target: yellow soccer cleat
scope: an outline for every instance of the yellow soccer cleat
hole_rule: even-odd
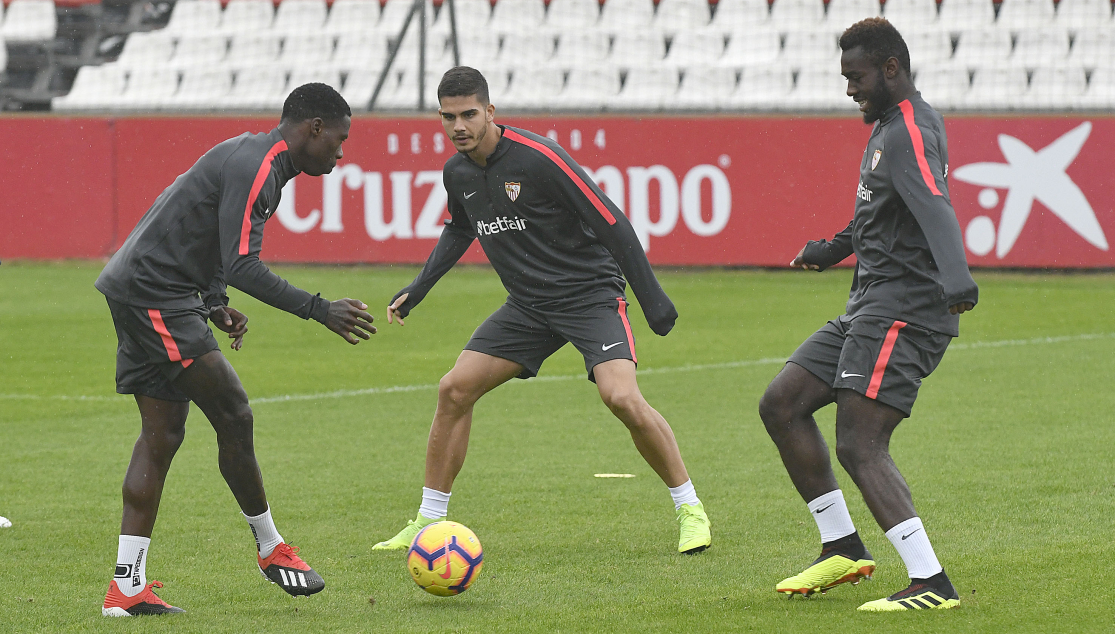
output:
[[[418,514],[415,520],[408,521],[407,526],[392,538],[378,543],[373,546],[371,550],[407,550],[421,529],[429,524],[440,521],[445,520],[445,517],[431,519]]]
[[[882,612],[935,609],[948,609],[960,606],[958,594],[945,573],[943,571],[927,579],[911,580],[911,584],[904,590],[885,598],[867,602],[859,607],[858,611]]]
[[[677,520],[679,524],[680,532],[678,551],[684,554],[695,554],[703,551],[711,545],[711,524],[703,507],[703,502],[696,505],[683,504],[677,510]]]
[[[816,592],[825,592],[838,585],[850,582],[857,585],[862,578],[871,578],[876,566],[869,553],[864,549],[862,556],[853,558],[834,550],[823,552],[820,557],[801,573],[783,580],[776,585],[776,591],[791,597],[796,594],[809,596]]]

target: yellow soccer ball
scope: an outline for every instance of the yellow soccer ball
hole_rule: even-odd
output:
[[[438,596],[452,596],[464,592],[478,576],[483,564],[483,550],[478,538],[470,529],[458,523],[450,521],[441,521],[427,525],[416,536],[407,553],[406,565],[414,581],[425,591]]]

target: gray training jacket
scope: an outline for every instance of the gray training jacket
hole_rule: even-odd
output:
[[[405,317],[425,296],[434,285],[463,255],[476,238],[509,293],[511,301],[540,310],[559,311],[590,303],[613,300],[622,295],[629,280],[651,329],[660,336],[670,332],[678,315],[673,304],[659,284],[634,231],[626,217],[559,145],[547,138],[516,128],[501,126],[502,137],[483,167],[460,152],[448,160],[442,172],[451,217],[424,267],[414,281],[395,296],[410,293],[399,312]]]
[[[803,255],[804,261],[825,269],[856,253],[857,263],[847,307],[848,316],[869,315],[896,319],[951,336],[958,336],[959,315],[951,315],[948,308],[962,302],[978,302],[978,289],[968,269],[961,233],[947,188],[948,158],[947,141],[942,117],[917,94],[889,109],[875,124],[862,160],[854,216],[848,226],[830,241],[809,241]]]
[[[230,285],[270,305],[305,319],[311,318],[324,323],[329,301],[293,286],[269,270],[259,259],[265,223],[278,207],[282,186],[297,174],[278,128],[266,134],[246,133],[214,146],[159,196],[97,278],[94,286],[110,299],[140,308],[181,309],[227,305],[226,285]]]

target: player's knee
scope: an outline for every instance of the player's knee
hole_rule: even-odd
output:
[[[769,435],[776,440],[788,431],[788,424],[793,417],[794,412],[793,403],[779,391],[768,387],[761,398],[759,404],[759,414]]]
[[[466,381],[462,380],[451,371],[439,380],[439,406],[447,406],[457,408],[465,408],[471,406],[477,400],[476,389]]]
[[[613,414],[626,420],[632,415],[641,411],[645,402],[641,394],[637,389],[623,388],[614,388],[610,389],[602,389],[600,392],[602,400]]]
[[[875,452],[870,443],[866,443],[860,438],[852,434],[838,435],[836,453],[838,460],[844,469],[853,477],[864,464],[868,463]]]

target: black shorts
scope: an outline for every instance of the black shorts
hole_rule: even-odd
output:
[[[627,300],[620,296],[615,299],[557,312],[542,311],[526,307],[510,299],[477,328],[465,349],[513,361],[525,367],[517,378],[527,379],[536,376],[543,362],[568,342],[573,344],[583,355],[589,380],[595,382],[593,368],[600,363],[616,359],[628,359],[637,363],[634,339],[627,316]]]
[[[207,321],[207,312],[204,308],[184,309],[147,309],[124,304],[108,299],[108,303],[118,337],[116,377],[117,392],[123,394],[137,394],[168,401],[189,401],[188,397],[173,385],[173,380],[198,357],[219,348]]]
[[[800,346],[788,360],[804,368],[834,388],[850,389],[898,409],[909,417],[922,380],[935,370],[951,340],[951,336],[890,318],[863,316],[852,318],[844,315],[827,323]]]

